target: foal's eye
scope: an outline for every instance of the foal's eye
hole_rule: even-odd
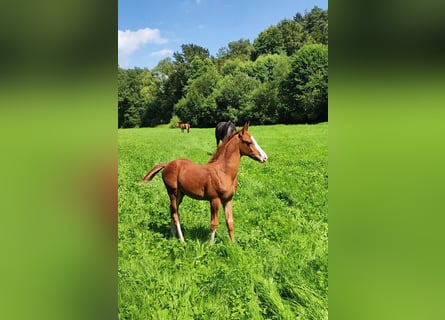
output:
[[[250,145],[253,143],[250,141],[244,141],[244,143],[248,144],[246,145]]]

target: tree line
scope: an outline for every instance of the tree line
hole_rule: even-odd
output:
[[[245,39],[229,42],[227,46],[220,49],[215,57],[210,56],[208,49],[195,44],[183,44],[180,52],[175,52],[172,57],[164,58],[154,69],[123,69],[118,66],[118,128],[127,128],[152,126],[168,123],[173,125],[179,121],[189,122],[194,127],[213,127],[220,121],[231,120],[237,124],[247,120],[257,125],[264,124],[314,123],[328,120],[328,11],[315,7],[310,12],[298,13],[291,19],[285,19],[261,32],[252,43]]]

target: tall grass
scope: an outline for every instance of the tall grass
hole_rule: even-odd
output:
[[[214,129],[191,129],[189,134],[181,133],[179,129],[155,128],[119,130],[119,209],[118,278],[119,319],[328,319],[327,296],[328,292],[327,271],[328,228],[327,221],[327,138],[328,124],[296,125],[252,126],[249,130],[269,156],[268,162],[262,164],[243,157],[238,175],[239,186],[233,203],[236,244],[230,244],[222,211],[215,244],[209,245],[210,206],[208,202],[185,198],[180,208],[180,216],[186,244],[182,244],[175,238],[170,237],[169,201],[160,174],[145,185],[137,183],[153,165],[179,158],[187,158],[199,163],[206,163],[215,149]]]

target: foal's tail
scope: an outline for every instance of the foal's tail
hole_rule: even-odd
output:
[[[155,166],[148,172],[144,178],[140,180],[141,183],[145,183],[151,181],[154,176],[165,167],[168,163],[160,163]]]

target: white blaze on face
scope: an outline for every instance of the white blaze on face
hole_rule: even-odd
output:
[[[251,136],[251,139],[254,144],[255,148],[259,151],[261,160],[259,161],[264,162],[267,160],[267,155],[264,151],[258,144],[254,138],[255,137]]]

